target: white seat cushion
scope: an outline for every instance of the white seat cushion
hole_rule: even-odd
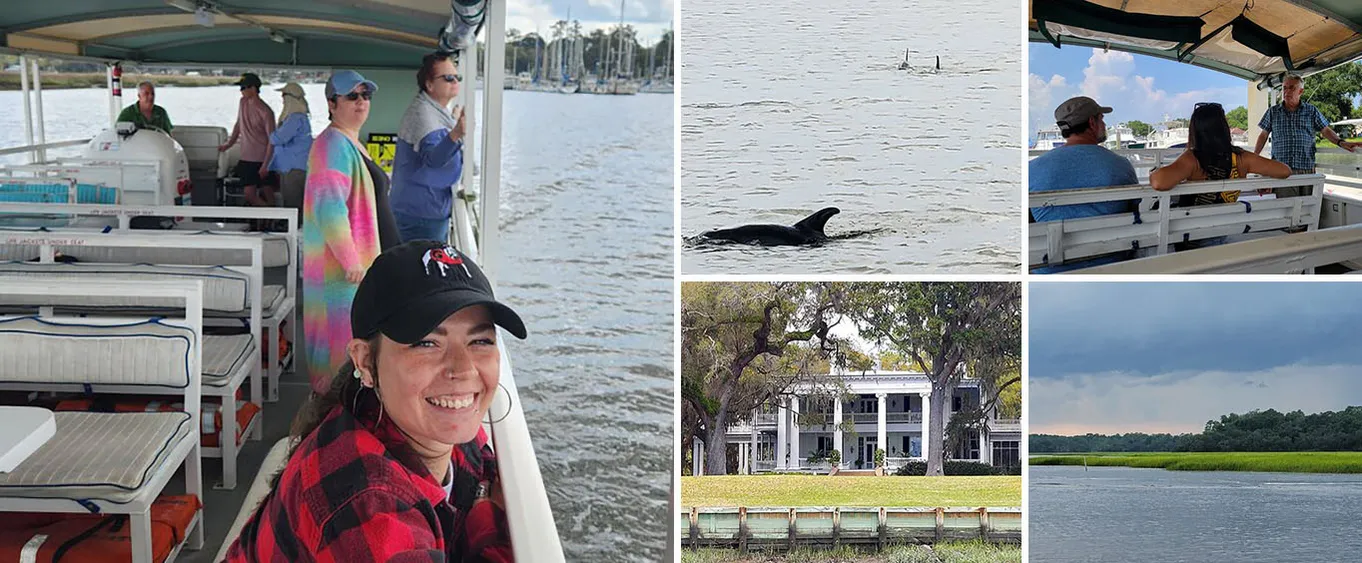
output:
[[[203,385],[207,387],[221,387],[227,384],[228,379],[245,365],[249,365],[250,360],[256,356],[256,349],[249,333],[239,335],[205,335],[204,340],[204,351],[202,363],[203,373]]]
[[[0,474],[0,497],[91,499],[117,503],[130,502],[168,460],[170,452],[183,440],[191,439],[190,415],[182,412],[152,413],[104,413],[58,412],[54,414],[56,435],[12,472]]]
[[[193,330],[156,320],[102,324],[81,319],[41,319],[30,317],[0,318],[0,381],[22,383],[141,385],[186,387],[190,381],[190,344],[193,338]]]

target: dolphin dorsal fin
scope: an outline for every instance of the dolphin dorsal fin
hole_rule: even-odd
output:
[[[794,228],[823,234],[826,222],[833,216],[841,211],[835,207],[827,207],[819,210],[795,224]]]

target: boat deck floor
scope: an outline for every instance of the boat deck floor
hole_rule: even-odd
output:
[[[182,550],[175,561],[187,563],[211,563],[223,544],[227,533],[238,514],[264,458],[275,443],[287,436],[294,417],[302,407],[311,391],[309,381],[294,369],[281,374],[279,386],[279,401],[264,404],[262,411],[264,416],[263,438],[257,441],[245,440],[239,453],[237,472],[237,487],[233,490],[221,490],[214,487],[222,479],[222,464],[219,458],[204,458],[203,469],[205,541],[201,551]],[[295,310],[292,321],[298,328],[298,342],[294,343],[295,356],[294,366],[299,365],[302,347],[301,308]],[[184,472],[182,468],[166,489],[166,494],[181,494],[184,490]],[[281,267],[265,272],[266,283],[283,284],[286,275]]]

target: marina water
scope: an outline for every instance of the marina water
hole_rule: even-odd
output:
[[[1035,466],[1029,467],[1029,560],[1038,563],[1145,561],[1201,563],[1262,563],[1288,561],[1354,561],[1362,550],[1362,539],[1357,532],[1357,515],[1362,506],[1362,475],[1237,472],[1203,472],[1115,467]]]
[[[673,96],[669,95],[603,96],[510,92],[505,93],[501,203],[501,257],[497,293],[521,314],[530,330],[529,340],[506,339],[523,406],[568,561],[655,561],[667,557],[673,428],[672,337]],[[88,138],[108,124],[107,98],[103,89],[47,90],[43,98],[48,141]],[[236,86],[195,88],[158,87],[157,99],[176,124],[233,126],[239,95]],[[0,147],[23,145],[21,94],[0,91]],[[315,134],[327,125],[321,84],[305,85]],[[277,85],[267,85],[262,96],[277,112],[280,106]],[[135,102],[135,89],[127,88],[124,103]],[[19,163],[23,158],[11,156],[2,162]]]
[[[828,223],[826,233],[872,232],[818,247],[682,246],[682,273],[804,273],[1016,272],[1020,265],[1020,228],[1016,211],[1021,206],[1020,103],[1022,49],[1017,23],[1023,17],[1016,3],[970,0],[925,3],[879,0],[851,3],[766,0],[737,3],[714,0],[687,0],[679,41],[683,46],[680,199],[682,236],[751,223],[793,224],[820,208],[834,206],[842,211]],[[907,51],[912,70],[897,70]]]

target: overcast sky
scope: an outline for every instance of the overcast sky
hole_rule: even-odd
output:
[[[516,30],[523,34],[539,30],[540,35],[549,36],[553,22],[567,18],[570,7],[572,19],[582,22],[584,34],[594,29],[619,25],[621,2],[617,0],[509,0],[507,6],[507,28]],[[624,22],[639,30],[639,42],[645,46],[656,43],[672,21],[674,0],[624,0]]]
[[[1029,295],[1028,408],[1031,433],[1199,432],[1207,421],[1228,413],[1270,408],[1316,412],[1362,404],[1362,285],[1338,282],[1208,283],[1084,283],[1032,282]]]

